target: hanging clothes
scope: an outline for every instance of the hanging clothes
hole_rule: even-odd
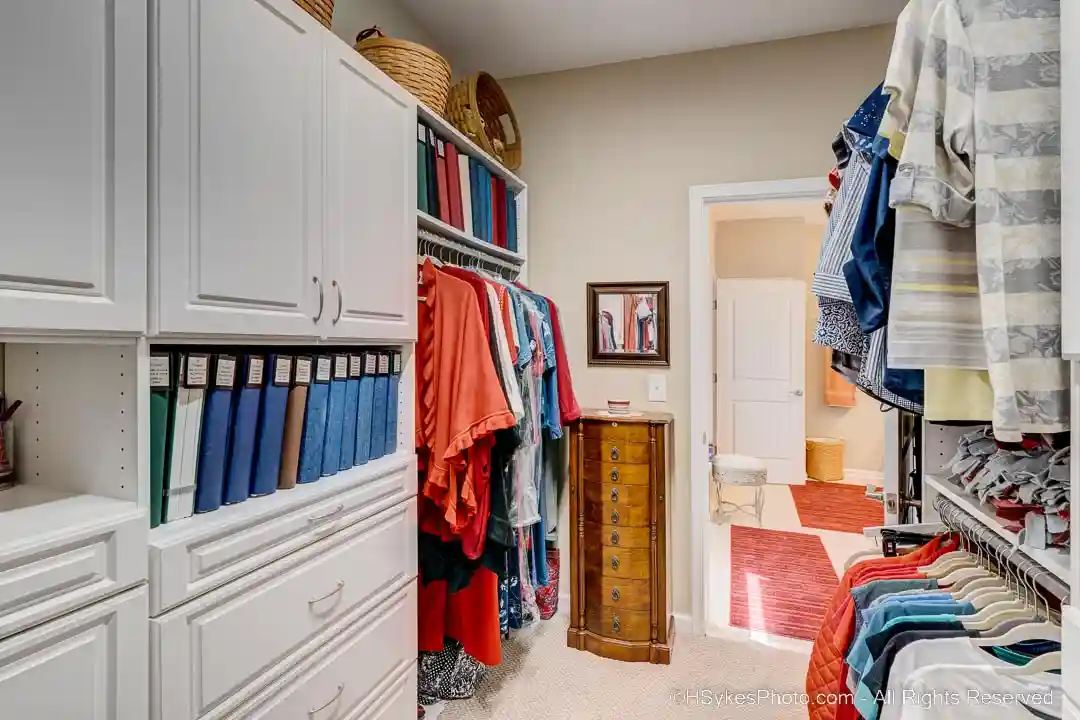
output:
[[[940,222],[963,227],[974,226],[982,326],[988,370],[995,397],[993,424],[999,438],[1018,442],[1024,433],[1052,433],[1069,429],[1068,365],[1061,359],[1060,236],[1061,203],[1060,134],[1059,2],[1014,3],[1007,0],[941,0],[935,7],[926,31],[925,44],[936,49],[922,58],[909,127],[892,192],[892,205],[922,209]]]

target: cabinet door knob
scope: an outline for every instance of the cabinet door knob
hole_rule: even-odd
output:
[[[617,510],[613,510],[611,514],[611,520],[612,524],[618,524],[619,520],[619,514]]]
[[[611,491],[611,499],[613,503],[617,503],[619,499],[619,493],[618,488],[613,488]]]
[[[619,616],[614,615],[612,625],[614,633],[621,633],[621,622]]]
[[[343,310],[343,299],[341,285],[336,280],[332,280],[332,285],[337,291],[338,306],[337,313],[331,324],[335,325],[340,321]]]
[[[313,319],[313,323],[318,323],[320,320],[323,313],[324,305],[324,296],[323,287],[320,279],[316,276],[313,277],[313,282],[317,285],[319,294],[319,302],[317,314]]]
[[[619,472],[617,467],[612,467],[610,474],[610,478],[612,482],[619,482]]]
[[[612,446],[610,455],[612,460],[617,461],[619,458],[619,450],[617,446]]]
[[[611,597],[613,601],[619,601],[621,597],[621,593],[618,587],[614,587],[611,592]]]
[[[612,531],[610,539],[612,544],[617,546],[619,543],[619,535],[618,531]]]
[[[612,556],[610,563],[612,569],[616,570],[620,567],[620,562],[617,556]]]

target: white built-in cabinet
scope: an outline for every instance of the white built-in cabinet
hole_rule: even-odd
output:
[[[0,324],[11,330],[138,333],[146,329],[147,137],[147,0],[34,0],[30,2],[5,2],[0,10]]]
[[[250,335],[297,338],[412,339],[416,325],[408,291],[400,282],[415,229],[415,163],[409,163],[416,102],[290,0],[173,0],[160,3],[157,21],[156,103],[157,211],[152,236],[152,277],[151,330],[159,335]]]

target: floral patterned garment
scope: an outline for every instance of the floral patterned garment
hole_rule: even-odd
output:
[[[1020,441],[1023,433],[1056,433],[1069,428],[1068,365],[1061,359],[1061,183],[1060,0],[939,0],[930,22],[909,127],[891,196],[892,205],[922,208],[941,223],[975,227],[981,321],[989,374],[994,393],[994,436],[1005,442]]]

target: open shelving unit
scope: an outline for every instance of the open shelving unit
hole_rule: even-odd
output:
[[[1068,550],[1057,548],[1038,549],[1021,543],[1020,533],[1006,526],[989,503],[982,503],[975,497],[969,494],[956,482],[950,480],[948,470],[942,466],[955,454],[959,437],[971,431],[974,427],[950,427],[924,423],[924,466],[923,479],[924,491],[922,501],[924,523],[937,520],[934,502],[936,495],[944,496],[1027,556],[1067,583],[1070,579],[1070,554]]]

